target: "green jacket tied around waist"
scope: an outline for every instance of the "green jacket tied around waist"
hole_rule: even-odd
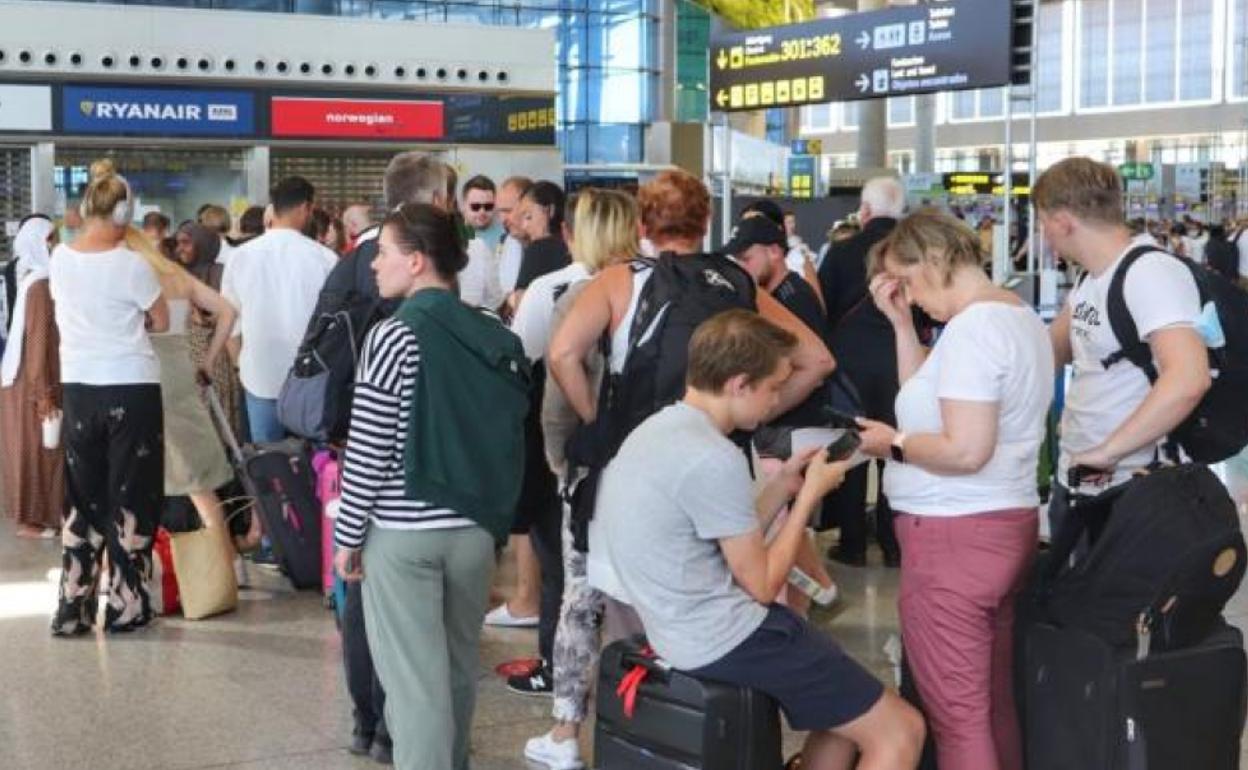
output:
[[[524,423],[529,404],[530,368],[519,339],[495,318],[463,304],[452,292],[441,289],[422,289],[404,301],[395,316],[415,333],[419,345],[420,357],[404,457],[405,487],[408,497],[455,510],[490,532],[500,544],[507,539],[520,493],[524,466]]]

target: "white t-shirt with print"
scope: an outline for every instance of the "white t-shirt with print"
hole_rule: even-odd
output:
[[[581,263],[573,262],[565,267],[534,279],[525,292],[510,328],[521,340],[528,358],[534,362],[543,359],[554,331],[552,325],[556,296],[573,283],[589,278],[588,270]]]
[[[997,444],[989,461],[976,473],[965,475],[937,475],[910,463],[888,463],[884,475],[884,489],[894,510],[917,515],[949,517],[1012,508],[1031,508],[1039,504],[1036,480],[1038,453],[1045,434],[1045,422],[1054,387],[1054,365],[1050,338],[1046,327],[1030,307],[999,302],[974,303],[950,320],[925,362],[900,388],[895,404],[899,430],[909,435],[942,432],[941,400],[997,403],[998,407]]]
[[[1153,246],[1152,238],[1141,236],[1133,240],[1115,262],[1099,276],[1088,275],[1072,289],[1068,302],[1071,313],[1072,378],[1065,401],[1057,478],[1064,484],[1072,455],[1100,446],[1129,416],[1145,398],[1152,387],[1143,371],[1125,359],[1105,369],[1101,362],[1121,349],[1109,323],[1107,297],[1113,277],[1128,252],[1139,246]],[[1199,291],[1188,267],[1170,254],[1155,252],[1140,257],[1129,270],[1123,286],[1124,301],[1143,341],[1160,328],[1193,327],[1200,314]],[[1119,461],[1111,483],[1121,483],[1154,460],[1154,447],[1146,446]]]
[[[240,377],[247,391],[259,398],[276,399],[293,363],[326,278],[339,259],[333,251],[296,231],[284,228],[275,228],[241,246],[234,252],[224,270],[221,293],[240,312],[233,334],[241,334]]]
[[[116,248],[106,252],[85,253],[63,244],[54,249],[50,264],[50,291],[55,304],[55,317],[60,337],[61,382],[94,385],[145,384],[160,383],[160,368],[145,329],[145,312],[151,308],[161,294],[161,286],[152,267],[137,253],[126,248]]]

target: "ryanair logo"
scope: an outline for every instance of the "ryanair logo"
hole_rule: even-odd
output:
[[[234,122],[238,120],[238,106],[233,104],[210,104],[204,105],[175,103],[80,100],[79,108],[84,116],[104,120],[143,120],[197,122],[206,120],[212,122]]]

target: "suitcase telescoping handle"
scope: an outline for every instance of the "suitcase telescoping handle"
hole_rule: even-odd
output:
[[[210,412],[216,424],[230,451],[236,467],[241,469],[244,465],[244,457],[236,436],[222,405],[218,394],[214,386],[210,383],[201,383],[201,387],[208,403]]]

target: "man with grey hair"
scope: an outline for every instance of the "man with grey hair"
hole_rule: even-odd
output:
[[[863,229],[852,237],[830,245],[818,272],[827,311],[832,352],[849,379],[858,387],[865,416],[895,425],[894,402],[899,389],[894,332],[890,321],[875,307],[868,292],[867,263],[870,250],[893,231],[905,208],[905,192],[898,180],[892,177],[876,177],[864,184],[858,215]],[[826,498],[820,528],[841,527],[841,542],[828,553],[832,559],[853,566],[865,566],[867,547],[867,488],[868,464],[863,464],[850,471],[842,487]],[[886,566],[898,566],[901,558],[893,529],[893,516],[886,498],[880,494],[876,507],[876,534]]]

